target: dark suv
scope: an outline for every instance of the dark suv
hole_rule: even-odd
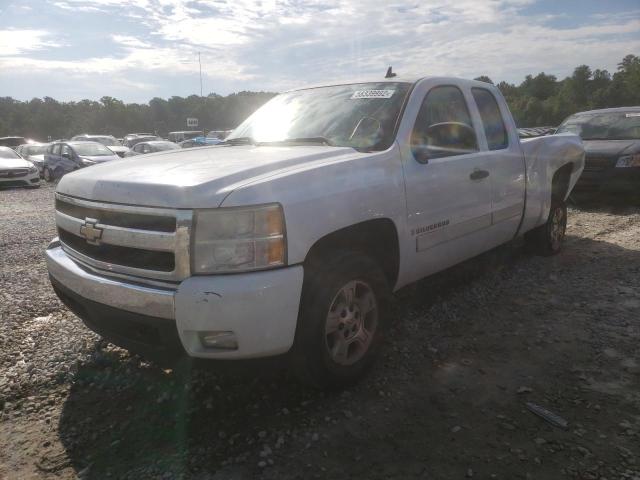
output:
[[[632,193],[637,194],[640,190],[640,107],[622,107],[576,113],[568,118],[561,124],[556,133],[568,132],[578,134],[583,140],[585,151],[585,165],[584,170],[576,185],[575,191],[597,191],[605,193]]]

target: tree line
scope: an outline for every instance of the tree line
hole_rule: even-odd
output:
[[[600,69],[592,70],[588,65],[581,65],[575,68],[572,75],[560,81],[556,76],[541,72],[535,76],[527,75],[522,83],[515,85],[503,81],[497,84],[505,98],[519,127],[556,126],[569,115],[582,111],[603,108],[640,105],[640,57],[630,54],[625,56],[617,66],[617,71],[612,74],[606,70]],[[483,76],[476,79],[493,83],[490,78]]]
[[[8,97],[0,97],[0,136],[16,135],[43,140],[69,137],[81,133],[104,133],[120,137],[132,132],[149,132],[164,136],[171,130],[186,130],[186,117],[199,118],[200,130],[224,130],[234,128],[256,109],[276,94],[275,93],[245,91],[224,96],[212,93],[205,97],[192,95],[185,98],[174,96],[168,99],[154,98],[147,104],[127,103],[109,96],[102,97],[100,101],[90,100],[61,102],[49,97],[21,101]],[[640,57],[630,54],[623,58],[614,73],[582,65],[575,68],[572,75],[562,80],[543,72],[528,76],[518,85],[502,81],[496,85],[505,97],[519,127],[555,126],[570,114],[585,110],[610,107],[640,105]],[[478,80],[494,83],[488,76],[480,76]]]
[[[99,101],[91,100],[60,102],[50,97],[34,98],[29,101],[19,101],[9,97],[0,97],[0,137],[4,136],[17,135],[40,140],[66,138],[82,133],[109,134],[120,137],[130,133],[155,133],[165,137],[169,131],[190,130],[227,130],[235,127],[260,106],[275,95],[275,93],[243,91],[225,96],[211,94],[205,97],[194,95],[186,97],[174,96],[168,99],[154,98],[147,104],[127,103],[109,96],[102,97]],[[186,128],[186,118],[198,118],[199,128]]]

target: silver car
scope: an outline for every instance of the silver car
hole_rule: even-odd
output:
[[[4,146],[0,146],[0,187],[10,187],[21,186],[31,188],[38,188],[40,185],[40,180],[37,168],[34,164],[24,159],[12,149]]]
[[[130,151],[125,154],[125,157],[135,156],[138,155],[163,151],[180,149],[180,146],[177,144],[169,141],[161,140],[155,141],[149,141],[137,143]]]
[[[89,141],[98,142],[104,145],[119,156],[124,158],[125,153],[129,151],[129,147],[123,145],[114,137],[110,135],[99,135],[81,134],[83,135],[78,135],[71,138],[71,141]]]

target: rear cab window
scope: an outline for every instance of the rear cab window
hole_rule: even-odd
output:
[[[495,96],[489,90],[481,88],[473,87],[471,91],[480,115],[489,150],[499,150],[508,148],[509,142],[506,127]]]

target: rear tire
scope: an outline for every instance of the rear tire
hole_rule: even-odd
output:
[[[567,218],[567,210],[566,203],[558,199],[553,199],[548,217],[546,223],[530,231],[525,234],[525,241],[529,250],[536,254],[544,256],[549,256],[557,254],[561,249],[563,244],[566,230]]]
[[[355,383],[364,375],[373,362],[378,351],[387,320],[387,308],[390,292],[384,273],[373,260],[360,252],[340,251],[328,258],[324,258],[305,267],[305,276],[301,306],[292,358],[294,371],[302,382],[317,388],[340,388]]]

